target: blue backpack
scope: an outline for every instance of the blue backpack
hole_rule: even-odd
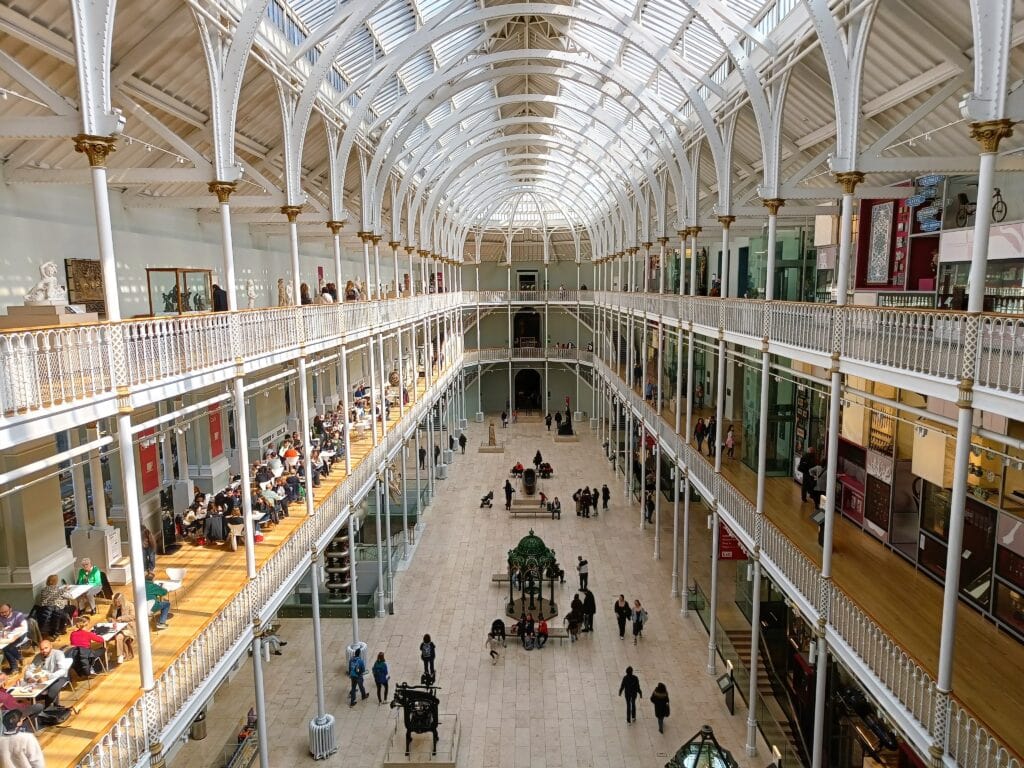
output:
[[[353,657],[349,662],[349,676],[354,679],[361,678],[365,673],[365,665],[361,657]]]

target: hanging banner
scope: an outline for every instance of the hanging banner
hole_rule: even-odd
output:
[[[141,490],[143,495],[153,492],[159,487],[159,475],[157,447],[155,437],[155,427],[138,432],[138,449]]]
[[[208,408],[209,427],[211,452],[211,458],[220,457],[223,453],[222,423],[219,403]]]
[[[747,560],[747,555],[738,538],[735,537],[725,524],[720,522],[719,529],[719,560]]]

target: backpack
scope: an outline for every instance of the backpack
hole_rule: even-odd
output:
[[[353,657],[349,662],[349,674],[350,678],[355,679],[362,677],[365,671],[365,665],[360,657]]]

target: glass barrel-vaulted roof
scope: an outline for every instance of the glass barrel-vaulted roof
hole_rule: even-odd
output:
[[[692,99],[714,100],[731,69],[726,46],[738,42],[748,51],[753,41],[762,40],[796,4],[797,0],[583,0],[570,4],[518,3],[496,0],[271,0],[268,16],[312,63],[344,34],[326,81],[338,92],[351,95],[346,104],[373,141],[401,142],[399,147],[378,147],[379,152],[396,156],[399,175],[413,174],[416,186],[440,190],[438,203],[473,227],[584,226],[616,207],[616,189],[649,179],[671,156],[663,126],[683,124],[693,113]],[[414,107],[428,98],[433,99],[428,112]]]

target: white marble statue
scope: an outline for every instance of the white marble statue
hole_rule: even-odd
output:
[[[278,278],[277,284],[278,302],[279,307],[287,306],[291,303],[288,299],[288,287],[284,278]]]
[[[247,308],[251,309],[256,307],[256,291],[254,281],[255,280],[249,279],[246,283]]]
[[[289,282],[285,284],[286,304],[287,306],[291,306],[295,304],[294,289],[292,284],[293,283]]]
[[[53,305],[67,303],[67,290],[58,283],[56,264],[49,260],[40,266],[41,279],[25,294],[24,303],[28,305],[49,304]]]

